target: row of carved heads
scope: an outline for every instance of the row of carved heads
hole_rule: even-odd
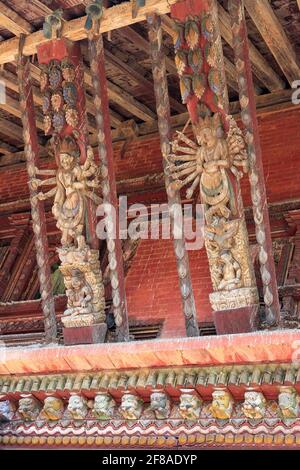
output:
[[[119,406],[111,395],[105,392],[96,394],[95,399],[91,401],[80,395],[71,395],[67,404],[60,398],[53,396],[49,396],[44,399],[43,403],[31,395],[21,398],[17,406],[10,400],[0,401],[0,420],[8,421],[17,415],[26,421],[33,421],[39,419],[54,421],[64,418],[79,420],[85,419],[91,409],[93,417],[102,420],[116,419],[137,420],[141,418],[166,419],[173,417],[189,420],[195,420],[199,418],[203,403],[202,399],[192,391],[185,390],[181,392],[178,406],[173,406],[168,395],[162,391],[153,391],[150,397],[150,404],[145,407],[142,399],[137,395],[130,393],[124,393]],[[220,389],[213,392],[209,411],[214,418],[223,420],[230,419],[233,411],[234,400],[229,391]],[[267,407],[267,400],[261,392],[250,390],[245,392],[242,410],[245,417],[251,419],[264,419]],[[281,387],[278,399],[280,417],[284,419],[294,419],[298,417],[299,411],[299,396],[293,387]]]

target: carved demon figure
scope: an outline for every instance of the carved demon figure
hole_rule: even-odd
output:
[[[245,392],[245,399],[243,404],[242,409],[246,417],[253,419],[261,419],[264,417],[266,410],[266,400],[261,392],[251,391],[247,391],[249,392]]]
[[[180,397],[180,401],[178,410],[181,416],[185,419],[190,420],[194,420],[199,419],[201,408],[202,401],[196,396],[190,393],[182,393]]]
[[[78,395],[74,395],[70,397],[67,409],[74,420],[78,420],[83,419],[85,418],[88,412],[88,404],[86,399],[85,398]]]
[[[95,396],[95,398],[93,410],[93,414],[96,418],[104,420],[108,420],[112,418],[113,418],[116,407],[116,403],[115,401],[109,394],[105,393],[100,393]]]
[[[27,421],[31,421],[35,420],[38,416],[41,410],[41,405],[40,403],[36,398],[32,397],[27,397],[25,398],[21,398],[19,401],[19,406],[18,411],[22,418]]]
[[[233,408],[233,403],[234,403],[233,399],[231,395],[228,391],[224,390],[215,390],[212,395],[213,399],[212,403],[210,407],[210,410],[215,419],[229,419],[231,416]]]
[[[123,417],[124,418],[128,420],[136,420],[140,418],[142,413],[143,407],[143,401],[136,396],[137,395],[129,394],[124,394],[122,398],[121,405],[119,409],[120,412]]]
[[[8,400],[3,400],[5,401],[0,401],[0,422],[3,421],[10,421],[13,417],[14,414],[16,410],[16,407],[14,403]]]
[[[64,404],[62,400],[56,397],[46,397],[44,401],[44,405],[41,413],[41,417],[47,420],[54,421],[61,419],[63,415],[64,409]]]
[[[150,404],[150,408],[155,414],[156,419],[165,419],[169,418],[171,406],[170,401],[166,393],[162,392],[153,392],[150,397],[151,402]]]
[[[286,419],[294,419],[298,418],[299,410],[299,404],[300,398],[297,393],[295,389],[291,387],[281,387],[278,399],[279,403],[279,407],[283,418]]]

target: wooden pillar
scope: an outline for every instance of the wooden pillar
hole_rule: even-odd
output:
[[[251,187],[251,193],[256,231],[256,239],[259,246],[259,258],[261,275],[263,284],[264,298],[266,309],[266,322],[270,325],[279,322],[280,316],[280,308],[275,266],[272,248],[272,243],[263,166],[262,155],[256,111],[255,97],[249,52],[247,29],[244,13],[244,6],[242,0],[229,0],[229,8],[231,16],[233,36],[233,45],[235,56],[235,63],[237,69],[242,121],[245,127],[250,167],[249,175]]]
[[[56,341],[57,333],[57,328],[53,292],[52,294],[51,276],[45,214],[43,202],[37,199],[37,191],[30,186],[30,192],[31,210],[37,258],[39,280],[45,329],[45,339],[48,343]],[[38,164],[39,157],[38,144],[32,88],[30,76],[30,57],[25,57],[22,52],[24,41],[24,36],[21,36],[18,63],[18,74],[20,101],[20,105],[22,113],[23,134],[25,147],[24,149],[26,160],[27,171],[30,179],[35,176],[35,168]]]
[[[217,334],[242,333],[254,330],[258,306],[258,293],[250,251],[240,187],[240,179],[247,170],[248,162],[246,147],[242,132],[232,116],[228,115],[228,100],[223,53],[216,0],[183,0],[171,6],[171,15],[175,22],[174,31],[175,60],[180,80],[180,88],[183,102],[187,105],[194,133],[192,138],[182,132],[171,144],[172,151],[168,158],[173,188],[189,186],[186,194],[190,199],[197,190],[204,208],[205,223],[204,238],[211,276],[213,291],[209,296],[213,311]]]
[[[112,293],[114,317],[117,329],[117,337],[119,341],[127,341],[129,337],[128,316],[127,311],[125,287],[123,261],[121,244],[119,236],[119,223],[117,211],[118,207],[115,174],[114,169],[113,152],[109,111],[109,107],[105,69],[104,54],[102,35],[91,35],[89,38],[89,49],[91,70],[94,93],[94,102],[96,110],[96,122],[98,141],[98,145],[102,182],[103,204],[109,207],[114,207],[116,211],[116,216],[115,221],[111,211],[107,210],[105,214],[106,227],[107,231],[107,243]]]
[[[166,158],[170,151],[171,130],[170,121],[170,109],[166,71],[165,57],[162,48],[162,42],[160,39],[162,34],[161,23],[161,19],[155,15],[149,15],[147,19],[149,27],[149,35],[155,95],[158,119],[158,124],[165,177],[165,181],[168,198],[169,211],[172,229],[172,233],[174,233],[174,214],[172,207],[177,205],[181,206],[181,200],[179,191],[169,191],[170,179],[166,170],[167,164]],[[189,266],[189,261],[184,238],[178,239],[174,239],[174,250],[176,259],[181,295],[182,306],[185,318],[186,330],[187,336],[199,336],[199,331],[197,320],[197,316]]]

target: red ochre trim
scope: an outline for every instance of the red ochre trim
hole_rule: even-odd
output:
[[[300,361],[300,331],[292,330],[271,332],[258,332],[240,335],[231,335],[211,337],[162,339],[141,342],[72,346],[68,347],[55,345],[43,346],[6,348],[4,360],[0,360],[0,375],[14,374],[43,373],[114,370],[180,366],[205,366],[254,364],[265,363],[290,363]]]

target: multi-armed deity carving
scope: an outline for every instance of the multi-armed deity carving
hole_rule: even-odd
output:
[[[52,212],[56,220],[57,227],[61,232],[61,247],[57,249],[61,263],[60,268],[63,275],[68,303],[62,321],[65,327],[81,327],[105,323],[104,306],[105,308],[104,289],[95,234],[95,205],[102,201],[97,193],[100,187],[99,178],[99,169],[95,162],[92,148],[88,144],[82,57],[78,45],[63,38],[54,38],[59,32],[62,18],[60,12],[48,16],[44,25],[45,36],[50,40],[38,48],[38,57],[42,70],[40,81],[43,103],[45,134],[53,136],[51,140],[56,162],[56,169],[35,169],[30,176],[30,185],[36,191],[40,190],[36,197],[41,200],[53,198]],[[106,329],[104,324],[102,339],[103,341]]]
[[[64,276],[68,304],[63,319],[65,326],[79,326],[90,325],[98,321],[103,321],[104,299],[102,280],[98,259],[98,251],[90,249],[87,243],[86,211],[88,198],[98,204],[101,200],[94,191],[99,185],[97,168],[94,161],[93,151],[90,147],[87,152],[87,160],[80,165],[80,149],[73,137],[69,136],[63,139],[59,151],[59,165],[57,170],[43,170],[36,169],[36,175],[53,177],[46,179],[31,178],[30,184],[36,189],[46,186],[55,185],[50,191],[38,193],[37,197],[43,201],[47,198],[54,197],[52,211],[57,223],[57,227],[61,230],[61,247],[58,251],[62,264],[60,268]]]
[[[199,121],[194,127],[197,143],[182,132],[177,132],[177,136],[171,144],[172,152],[167,158],[169,163],[168,169],[173,178],[168,191],[177,190],[189,184],[185,197],[191,199],[197,189],[205,211],[205,243],[208,255],[214,292],[210,297],[214,310],[220,310],[245,306],[257,303],[257,291],[249,252],[248,241],[244,218],[239,207],[240,202],[237,193],[239,189],[239,180],[248,168],[248,162],[245,142],[241,131],[232,117],[228,116],[225,123],[228,128],[226,133],[220,114],[216,113],[212,116],[207,116]]]
[[[219,28],[217,10],[214,3],[193,0],[186,9],[178,3],[171,6],[171,15],[174,20],[174,35],[175,61],[179,75],[182,100],[187,106],[192,124],[194,137],[186,133],[187,125],[175,138],[171,143],[171,151],[167,157],[170,179],[169,194],[188,185],[186,196],[190,200],[197,191],[205,212],[205,225],[204,235],[214,292],[209,296],[214,311],[248,307],[258,305],[258,297],[253,268],[249,250],[249,245],[242,203],[239,180],[248,170],[247,146],[242,132],[233,118],[228,113],[228,98],[226,90],[226,81],[221,38]]]

